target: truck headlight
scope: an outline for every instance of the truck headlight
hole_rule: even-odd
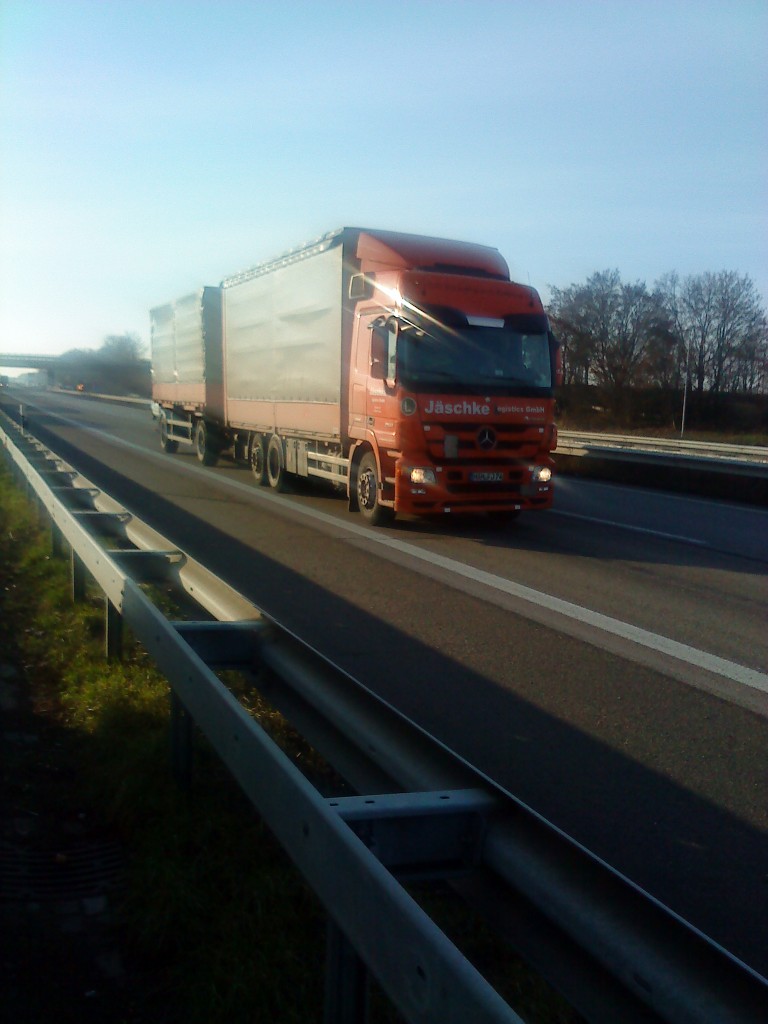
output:
[[[531,477],[534,482],[546,483],[550,481],[552,476],[552,472],[550,467],[542,466],[537,466],[532,469]]]
[[[425,467],[413,467],[410,472],[410,479],[412,484],[436,484],[436,476],[433,469]]]

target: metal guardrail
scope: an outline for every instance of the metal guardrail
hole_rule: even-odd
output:
[[[441,1024],[520,1020],[410,897],[400,880],[437,877],[446,879],[590,1021],[763,1024],[768,1006],[768,982],[541,818],[278,624],[12,424],[13,435],[0,427],[0,443],[52,521],[55,550],[66,540],[72,552],[73,591],[82,590],[88,572],[105,593],[108,653],[118,654],[123,621],[154,658],[172,687],[172,723],[177,770],[186,771],[192,721],[202,731],[328,910],[330,922],[325,1017],[327,1024],[361,1024],[366,970],[371,972],[407,1021]],[[256,673],[262,692],[349,782],[360,796],[323,798],[215,676],[220,667]],[[169,622],[142,591],[141,580],[168,580],[212,616],[206,621]],[[134,545],[134,550],[107,551],[95,531],[110,533]]]
[[[693,469],[705,469],[710,472],[768,478],[768,447],[653,438],[560,430],[558,434],[557,454],[678,466]]]

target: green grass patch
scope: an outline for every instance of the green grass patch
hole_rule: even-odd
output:
[[[326,915],[208,745],[197,736],[192,787],[184,792],[173,781],[170,762],[169,687],[140,646],[125,637],[123,661],[109,664],[104,657],[104,598],[89,587],[85,602],[72,603],[69,561],[52,557],[50,533],[0,460],[0,644],[4,660],[23,666],[35,710],[56,728],[60,768],[53,801],[76,809],[87,805],[109,833],[119,838],[129,857],[128,885],[119,908],[123,944],[135,980],[131,997],[145,1012],[140,1018],[170,1024],[251,1024],[256,1021],[309,1022],[322,1020]],[[467,915],[456,898],[443,889],[413,891],[465,952],[529,1021],[539,1024],[574,1024],[578,1017]],[[330,770],[242,678],[226,682],[288,755],[313,775]],[[400,1019],[380,994],[374,994],[371,1024],[386,1024]]]

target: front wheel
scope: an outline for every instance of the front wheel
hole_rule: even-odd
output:
[[[380,525],[392,519],[393,513],[390,508],[380,504],[378,471],[375,455],[369,451],[361,458],[356,477],[356,494],[358,507],[361,514],[371,525]]]

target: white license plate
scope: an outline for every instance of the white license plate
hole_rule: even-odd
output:
[[[503,472],[499,471],[488,471],[484,472],[473,472],[468,475],[471,482],[502,482],[504,478]]]

